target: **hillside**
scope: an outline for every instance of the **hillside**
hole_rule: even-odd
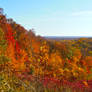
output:
[[[84,92],[84,90],[86,90],[85,92],[92,92],[91,87],[92,89],[92,39],[90,38],[85,38],[64,40],[49,40],[45,38],[40,36],[36,36],[34,32],[31,30],[26,30],[25,28],[18,24],[12,19],[7,19],[5,15],[1,13],[0,14],[0,92]],[[66,91],[69,90],[71,91]]]

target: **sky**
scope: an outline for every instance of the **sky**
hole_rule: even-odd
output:
[[[34,29],[34,30],[37,35],[46,36],[92,36],[92,0],[0,0],[0,7],[4,9],[4,12],[8,18],[13,18],[13,20],[25,27],[25,28],[29,30],[30,29]]]

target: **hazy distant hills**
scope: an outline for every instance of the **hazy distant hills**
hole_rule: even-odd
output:
[[[92,36],[43,36],[47,39],[56,40],[71,40],[83,38],[92,38]]]

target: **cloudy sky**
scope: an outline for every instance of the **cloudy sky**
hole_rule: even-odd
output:
[[[26,29],[30,29],[34,28],[36,34],[38,34],[42,36],[92,36],[92,0],[0,0],[0,7],[4,9],[4,11],[8,18],[12,18],[18,23],[25,27]]]

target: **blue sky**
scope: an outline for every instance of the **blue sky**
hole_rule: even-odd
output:
[[[0,7],[4,8],[4,12],[7,14],[7,17],[12,18],[18,23],[25,27],[26,29],[30,29],[34,28],[36,34],[38,35],[38,34],[42,36],[92,36],[92,0],[0,0]]]

